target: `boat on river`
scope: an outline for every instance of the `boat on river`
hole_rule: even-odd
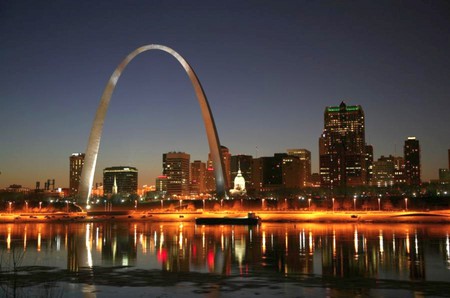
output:
[[[247,216],[248,217],[199,217],[195,219],[196,224],[199,225],[259,225],[261,222],[261,218],[254,213],[253,212],[249,212]]]

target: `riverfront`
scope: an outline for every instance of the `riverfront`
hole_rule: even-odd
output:
[[[74,212],[70,213],[61,212],[45,213],[0,213],[0,223],[45,222],[60,222],[123,221],[177,222],[194,222],[196,217],[243,217],[247,216],[248,211],[182,211],[176,212],[146,211],[134,211],[121,210],[115,211]],[[329,222],[340,223],[373,223],[450,223],[450,210],[441,210],[437,211],[334,211],[255,211],[256,215],[260,217],[263,222],[279,222],[283,223],[292,222],[309,222],[324,223]]]

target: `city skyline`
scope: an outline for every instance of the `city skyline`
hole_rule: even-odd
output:
[[[69,187],[69,165],[67,158],[72,152],[84,152],[98,101],[108,78],[116,65],[135,47],[151,43],[161,43],[172,47],[189,60],[201,80],[215,118],[221,144],[229,148],[232,155],[245,154],[260,157],[285,152],[287,148],[305,148],[311,152],[312,172],[318,172],[318,140],[323,128],[323,113],[326,106],[336,106],[343,100],[349,105],[362,105],[366,115],[366,143],[374,146],[374,160],[383,155],[403,156],[403,142],[411,135],[421,141],[422,181],[438,178],[438,169],[447,167],[447,151],[450,147],[449,130],[450,58],[445,54],[449,52],[450,10],[447,3],[438,1],[432,3],[410,2],[406,5],[388,2],[373,3],[295,2],[241,2],[187,4],[176,1],[153,4],[139,2],[131,6],[120,2],[83,4],[65,2],[32,4],[7,1],[0,6],[0,37],[4,42],[0,57],[0,117],[3,121],[0,131],[0,189],[15,183],[33,188],[35,182],[55,178],[58,186]],[[130,65],[119,83],[108,113],[94,181],[101,182],[101,170],[109,166],[125,164],[139,168],[140,184],[154,184],[154,178],[161,174],[161,153],[169,151],[183,151],[191,154],[191,159],[206,161],[209,151],[198,106],[188,79],[174,60],[162,53],[149,53]]]

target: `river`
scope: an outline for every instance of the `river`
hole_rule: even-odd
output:
[[[238,226],[197,226],[193,223],[143,222],[96,222],[92,223],[17,223],[0,225],[0,259],[1,297],[216,297],[395,297],[450,297],[450,225],[427,224],[289,223],[264,223],[256,227]]]

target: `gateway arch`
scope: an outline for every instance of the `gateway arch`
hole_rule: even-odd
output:
[[[151,50],[160,50],[168,53],[174,57],[182,66],[186,72],[192,84],[200,106],[207,136],[215,173],[216,187],[217,197],[222,198],[226,196],[224,167],[220,147],[220,143],[212,113],[204,91],[197,76],[192,68],[182,56],[172,49],[162,45],[152,44],[140,47],[129,54],[117,67],[111,76],[103,92],[95,117],[92,127],[85,154],[85,158],[80,181],[79,195],[81,199],[85,199],[88,206],[94,177],[95,170],[101,139],[104,121],[111,97],[120,76],[128,64],[139,54]]]

